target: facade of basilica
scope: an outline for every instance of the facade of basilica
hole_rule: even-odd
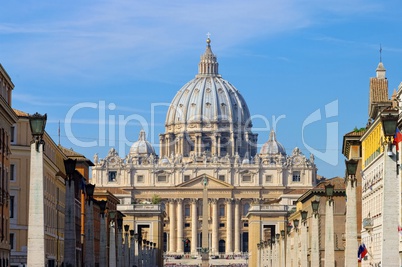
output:
[[[300,196],[316,184],[317,172],[313,154],[307,157],[296,147],[288,155],[273,130],[259,152],[257,148],[257,134],[253,133],[249,110],[245,100],[238,90],[230,83],[222,78],[218,71],[218,61],[211,49],[211,42],[208,37],[206,51],[201,57],[197,75],[180,89],[172,101],[166,116],[165,133],[160,134],[160,150],[158,156],[152,144],[148,142],[144,131],[139,132],[139,140],[132,145],[128,155],[120,156],[113,147],[101,160],[95,155],[91,182],[98,188],[107,189],[118,197],[121,203],[117,208],[126,215],[125,221],[137,232],[145,235],[147,240],[154,242],[159,249],[169,254],[197,253],[202,246],[202,217],[203,179],[208,178],[208,187],[209,212],[208,216],[209,234],[208,238],[210,253],[231,255],[246,252],[252,252],[262,237],[275,239],[275,235],[285,228],[287,216]],[[151,217],[152,203],[161,203],[160,216]]]

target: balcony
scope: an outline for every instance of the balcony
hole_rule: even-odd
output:
[[[371,218],[364,218],[363,221],[363,228],[368,231],[371,231],[373,228],[373,219]]]

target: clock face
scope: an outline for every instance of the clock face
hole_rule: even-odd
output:
[[[294,165],[300,165],[302,162],[302,158],[299,156],[295,157],[294,157],[292,162],[293,162]]]

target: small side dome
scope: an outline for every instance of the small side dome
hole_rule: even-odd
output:
[[[133,157],[147,157],[152,154],[153,155],[155,155],[155,151],[151,143],[146,140],[146,134],[144,130],[141,130],[140,132],[138,141],[137,141],[131,146],[129,154]]]
[[[267,155],[279,154],[286,155],[286,151],[282,144],[277,141],[276,139],[276,135],[274,131],[275,130],[271,130],[269,139],[262,147],[259,154],[264,155],[269,154]]]

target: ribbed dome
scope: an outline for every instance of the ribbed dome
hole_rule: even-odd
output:
[[[183,86],[178,92],[171,103],[166,118],[166,127],[179,124],[196,123],[227,123],[234,124],[241,126],[251,127],[249,110],[244,99],[236,88],[218,74],[218,63],[216,57],[212,52],[210,44],[210,40],[208,37],[206,51],[202,56],[199,65],[199,71],[195,78]]]
[[[152,145],[146,139],[146,134],[144,130],[141,130],[139,136],[139,140],[134,143],[133,144],[130,149],[130,155],[134,157],[148,156],[152,154],[155,155],[155,151]]]
[[[270,154],[268,155],[279,154],[286,155],[286,151],[282,144],[277,141],[276,139],[276,135],[274,130],[271,130],[269,140],[263,145],[261,149],[260,154]]]

